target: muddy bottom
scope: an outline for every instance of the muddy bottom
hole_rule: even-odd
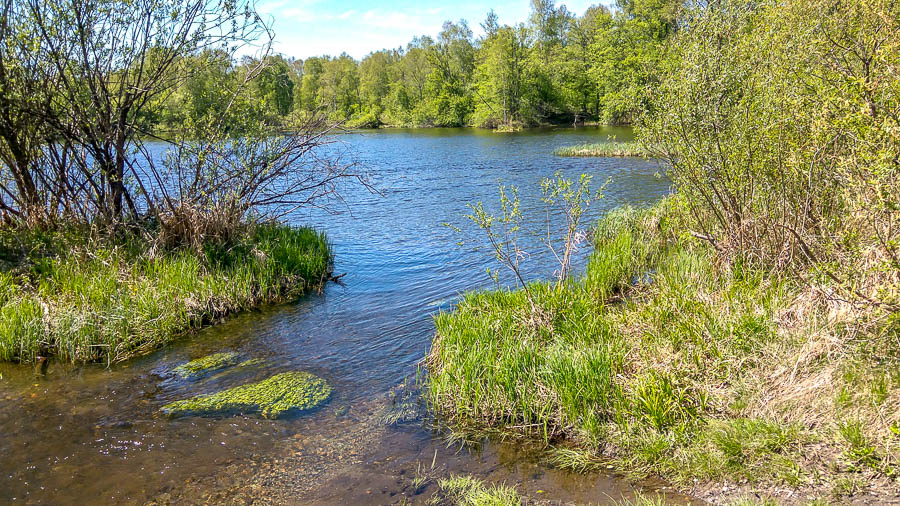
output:
[[[441,433],[427,430],[422,420],[386,426],[379,416],[391,401],[380,400],[339,413],[331,420],[319,420],[307,436],[300,432],[281,441],[274,455],[230,461],[215,472],[189,480],[156,496],[149,504],[218,503],[245,504],[299,504],[332,505],[363,504],[433,504],[440,479],[458,475],[472,476],[489,483],[512,486],[532,504],[614,504],[642,495],[661,498],[668,504],[698,504],[697,500],[677,493],[661,482],[630,483],[614,472],[578,474],[552,468],[542,463],[537,452],[523,445],[484,442],[477,448],[448,443]]]

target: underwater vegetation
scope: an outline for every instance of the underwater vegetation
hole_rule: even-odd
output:
[[[320,405],[330,397],[332,390],[325,380],[309,373],[300,371],[295,371],[278,374],[262,381],[239,386],[212,394],[200,395],[170,403],[162,407],[161,411],[169,417],[176,417],[190,415],[205,415],[235,413],[260,413],[263,417],[272,419],[280,417],[291,411],[304,411]]]
[[[238,362],[238,354],[234,352],[220,352],[190,361],[172,369],[175,374],[184,379],[196,379],[218,370],[234,365]]]

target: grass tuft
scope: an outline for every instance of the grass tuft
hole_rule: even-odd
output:
[[[490,486],[475,478],[468,476],[455,476],[439,480],[440,495],[448,503],[460,506],[519,506],[524,501],[513,488],[503,485]]]

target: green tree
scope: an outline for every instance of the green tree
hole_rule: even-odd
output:
[[[320,86],[318,100],[319,104],[326,107],[335,119],[344,120],[349,119],[354,113],[358,112],[361,103],[359,74],[357,63],[346,53],[338,57],[323,62],[323,70],[319,80]]]
[[[429,46],[425,53],[431,69],[426,79],[425,90],[425,107],[419,108],[424,114],[424,119],[431,124],[443,126],[463,126],[468,124],[472,109],[472,98],[469,90],[474,69],[475,48],[472,41],[473,33],[465,21],[454,23],[447,21],[444,25],[435,43]]]
[[[525,123],[531,120],[523,113],[526,109],[523,103],[527,92],[527,57],[528,49],[526,27],[521,26],[515,27],[504,26],[498,29],[497,33],[483,41],[479,55],[479,62],[475,72],[475,86],[477,98],[474,117],[476,125],[486,127],[508,126]]]
[[[558,67],[560,92],[571,109],[581,114],[589,114],[597,119],[600,115],[601,88],[597,81],[597,75],[593,72],[595,63],[594,51],[598,32],[609,29],[614,20],[608,9],[602,6],[593,6],[586,11],[584,15],[574,20],[567,36],[568,43],[563,50]]]
[[[664,43],[676,30],[681,1],[675,0],[619,0],[614,22],[600,25],[596,31],[592,52],[594,56],[593,74],[601,94],[602,120],[612,123],[630,123],[635,121],[640,113],[649,105],[647,99],[659,80],[659,68],[662,63]]]
[[[266,64],[253,81],[256,86],[258,93],[266,108],[275,114],[282,117],[286,116],[293,108],[294,95],[293,90],[295,84],[291,77],[291,66],[282,56],[276,55],[267,58]]]
[[[324,63],[329,59],[326,57],[311,57],[304,62],[303,69],[303,74],[300,94],[301,98],[300,103],[304,110],[308,112],[316,111],[320,106],[319,99],[321,80],[324,70]]]

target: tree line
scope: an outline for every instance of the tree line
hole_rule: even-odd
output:
[[[657,69],[665,41],[676,31],[681,2],[674,0],[617,0],[614,10],[597,4],[579,16],[551,0],[532,0],[528,22],[503,26],[492,9],[481,24],[484,34],[476,39],[467,21],[445,22],[437,37],[417,36],[404,48],[376,50],[358,61],[348,55],[311,57],[301,61],[280,55],[266,55],[266,69],[253,79],[255,103],[246,105],[240,117],[250,115],[288,125],[323,110],[330,119],[354,127],[402,126],[438,126],[519,127],[586,119],[609,123],[631,123],[645,106],[648,90],[658,80]],[[218,111],[221,88],[241,79],[259,62],[250,57],[235,62],[224,52],[205,51],[183,59],[182,66],[203,68],[180,86],[148,121],[163,131]]]

